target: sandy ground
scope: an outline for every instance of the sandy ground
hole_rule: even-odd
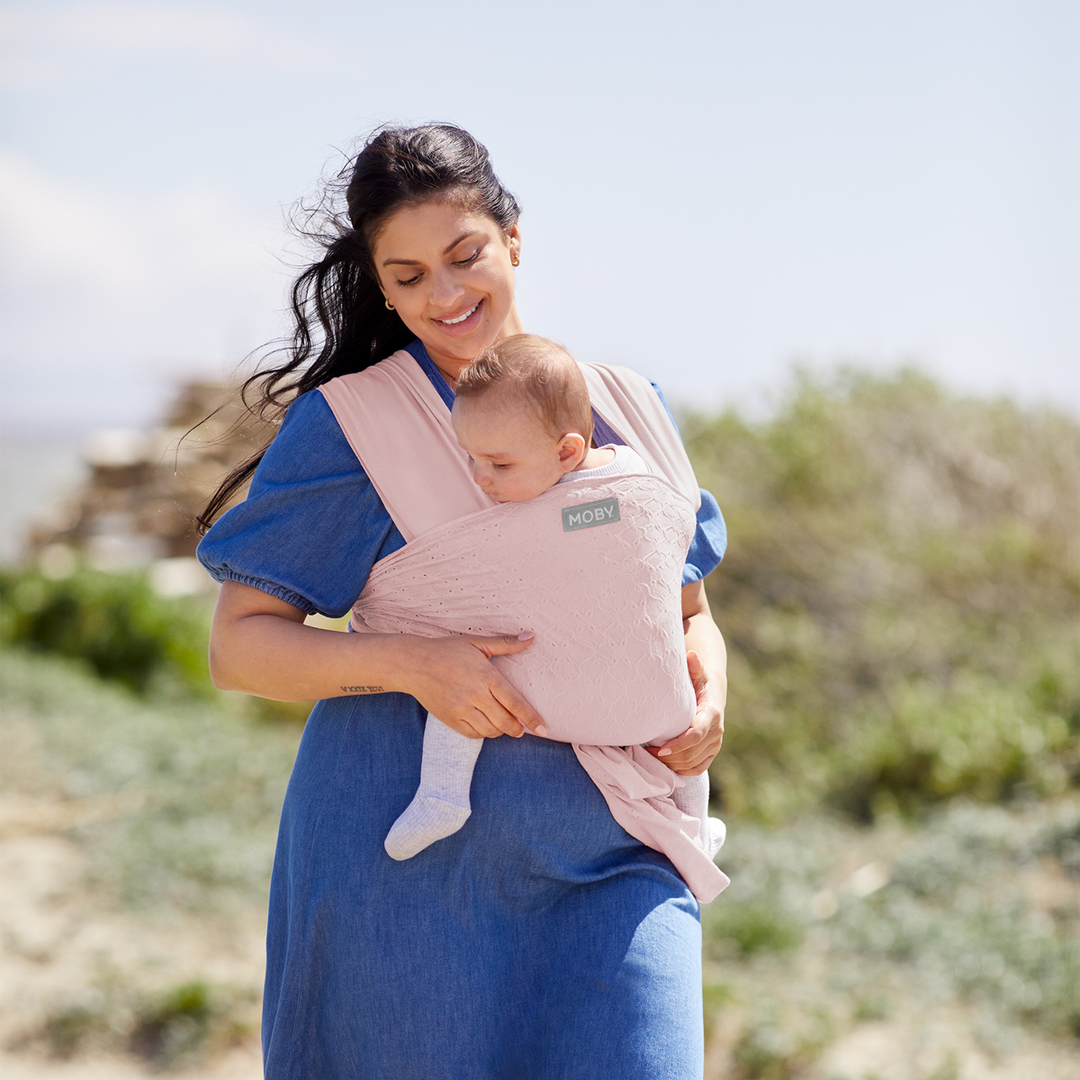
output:
[[[141,1066],[130,1060],[113,1056],[65,1062],[46,1060],[30,1056],[17,1056],[0,1051],[0,1074],[7,1080],[143,1080],[148,1077],[160,1078],[162,1074]],[[219,1059],[188,1069],[170,1071],[167,1076],[180,1080],[262,1080],[261,1057],[257,1047],[252,1046],[245,1048],[235,1048]]]
[[[264,917],[261,911],[227,921],[148,913],[142,917],[108,911],[83,884],[84,855],[80,847],[57,831],[81,815],[102,812],[98,806],[7,797],[0,802],[0,1074],[7,1080],[35,1077],[77,1080],[118,1079],[160,1075],[134,1057],[104,1055],[69,1061],[52,1060],[40,1035],[43,1019],[73,1006],[92,1005],[104,996],[114,1001],[137,995],[149,996],[195,979],[230,988],[244,996],[243,1018],[247,1026],[233,1045],[206,1063],[170,1074],[220,1080],[254,1080],[262,1074],[257,1043],[258,990],[262,980]]]
[[[959,1005],[930,1015],[916,1002],[909,1002],[888,1019],[858,1023],[834,1041],[811,1066],[792,1074],[767,1071],[761,1075],[781,1080],[1080,1080],[1080,1052],[1033,1037],[995,1059],[978,1046],[974,1034],[978,1021],[972,1010]],[[736,1068],[730,1051],[739,1029],[736,1016],[728,1023],[720,1022],[706,1050],[705,1080],[754,1080]]]
[[[228,922],[190,917],[110,913],[82,884],[84,852],[60,831],[85,816],[109,811],[94,803],[58,803],[7,796],[0,803],[0,1070],[4,1080],[137,1080],[162,1074],[132,1055],[105,1054],[91,1046],[76,1060],[56,1060],[39,1034],[44,1018],[118,984],[148,993],[195,978],[237,988],[248,995],[245,1016],[250,1025],[229,1045],[201,1062],[168,1073],[182,1080],[256,1080],[261,1074],[257,1037],[257,994],[262,975],[264,929],[261,911]],[[899,1013],[888,1020],[863,1022],[840,1037],[804,1075],[809,1080],[1080,1080],[1080,1057],[1067,1049],[1033,1041],[1000,1060],[991,1060],[974,1044],[972,1017],[959,1008],[928,1021],[924,1012]],[[707,1077],[717,1080],[733,1075],[723,1023],[710,1048]]]
[[[946,1013],[930,1024],[903,1019],[861,1024],[830,1047],[817,1065],[821,1075],[839,1080],[923,1080],[1078,1080],[1080,1076],[1080,1055],[1033,1041],[1026,1046],[999,1060],[993,1060],[975,1045],[970,1035],[970,1018],[961,1011],[952,1014]]]

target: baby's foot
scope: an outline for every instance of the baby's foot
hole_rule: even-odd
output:
[[[722,847],[726,839],[726,825],[722,820],[714,818],[707,818],[704,823],[706,827],[703,839],[705,849],[710,858],[714,858]]]
[[[458,831],[471,814],[471,808],[434,796],[418,792],[413,800],[392,826],[384,842],[384,847],[391,858],[400,861],[410,858],[437,840],[447,837]]]

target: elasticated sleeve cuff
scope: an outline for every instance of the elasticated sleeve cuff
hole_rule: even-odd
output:
[[[254,576],[233,571],[225,566],[207,570],[213,579],[220,583],[232,581],[251,587],[283,601],[311,615],[318,613],[316,606],[309,600],[292,590]]]

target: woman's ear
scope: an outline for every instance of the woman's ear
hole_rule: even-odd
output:
[[[582,435],[572,432],[563,436],[560,440],[558,446],[559,466],[563,474],[573,471],[581,462],[584,458],[586,453],[586,444]]]
[[[514,267],[518,266],[520,261],[521,243],[521,236],[519,227],[516,221],[506,233],[508,240],[508,245],[511,262]]]

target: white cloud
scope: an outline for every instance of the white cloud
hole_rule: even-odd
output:
[[[282,239],[271,235],[275,229],[236,206],[225,193],[205,186],[178,188],[153,196],[125,197],[93,191],[48,174],[21,156],[0,152],[0,240],[7,254],[3,264],[4,287],[18,291],[47,281],[64,280],[98,297],[132,296],[157,291],[162,285],[207,280],[222,286],[241,277],[254,261],[267,262],[268,252],[257,253],[260,235],[276,250]]]
[[[125,290],[135,284],[145,273],[140,251],[120,205],[47,175],[25,159],[9,153],[0,153],[0,244],[6,252],[1,272],[4,290],[19,297],[49,281],[80,287],[95,295]]]
[[[259,220],[219,191],[204,187],[186,187],[138,198],[126,198],[70,184],[13,155],[0,155],[0,244],[5,252],[0,278],[3,295],[6,363],[20,365],[46,354],[67,357],[75,367],[87,355],[113,357],[106,362],[122,366],[150,357],[204,357],[220,361],[226,352],[244,352],[272,335],[288,272],[278,261],[285,237],[279,223]]]
[[[339,49],[335,42],[220,8],[164,2],[91,1],[64,5],[6,5],[3,9],[4,33],[3,83],[12,88],[33,89],[78,79],[89,67],[113,63],[127,57],[167,56],[232,65],[290,65],[289,70],[307,68],[336,59]]]

